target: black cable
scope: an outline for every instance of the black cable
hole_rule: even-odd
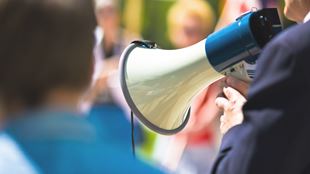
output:
[[[136,156],[135,153],[135,146],[134,131],[134,118],[132,110],[131,113],[131,135],[132,147],[132,151],[134,158]]]

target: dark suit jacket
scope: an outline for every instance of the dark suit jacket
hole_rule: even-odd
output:
[[[267,45],[259,58],[256,77],[250,89],[248,101],[243,109],[245,118],[242,124],[234,127],[225,134],[223,138],[219,155],[214,165],[212,173],[221,174],[310,174],[310,22],[307,23],[294,26],[282,33]]]

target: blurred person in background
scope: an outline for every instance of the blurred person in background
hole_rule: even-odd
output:
[[[115,83],[115,79],[119,81],[114,75],[117,73],[118,65],[121,54],[128,44],[134,40],[140,39],[138,35],[126,30],[126,29],[121,27],[121,22],[120,24],[121,17],[119,4],[119,0],[95,0],[95,12],[98,25],[95,30],[96,43],[94,48],[95,64],[95,72],[93,76],[93,81],[95,84],[97,90],[90,96],[93,102],[114,103],[122,106],[123,99],[119,99],[119,96],[114,96],[120,94],[114,94],[113,92],[117,93],[122,91],[114,91],[115,85],[119,86],[119,84],[112,84]]]
[[[95,0],[95,12],[98,25],[95,30],[95,45],[94,49],[95,67],[92,86],[89,90],[85,97],[89,108],[90,121],[95,125],[101,136],[102,136],[111,143],[122,148],[131,149],[131,142],[129,110],[121,91],[120,82],[118,75],[118,65],[121,54],[125,47],[133,40],[139,38],[135,35],[120,27],[120,21],[119,0]],[[139,124],[135,124],[135,135],[136,143],[140,144],[143,138]]]
[[[179,48],[187,47],[196,43],[207,37],[207,36],[213,32],[215,23],[215,16],[214,11],[208,2],[201,0],[195,0],[191,1],[185,0],[179,0],[174,3],[170,8],[167,15],[168,35],[169,38],[174,47]]]
[[[224,4],[224,6],[219,19],[217,23],[215,31],[216,30],[218,30],[230,24],[234,21],[241,15],[251,10],[254,10],[264,8],[273,8],[278,7],[278,0],[226,0]]]
[[[24,169],[15,173],[47,173],[58,174],[67,173],[158,173],[160,172],[133,158],[130,151],[116,146],[98,135],[97,131],[93,125],[79,112],[78,105],[91,81],[93,69],[93,45],[95,40],[93,33],[96,23],[92,1],[78,0],[1,0],[0,5],[0,87],[2,106],[5,117],[4,129],[0,135],[0,147],[10,147],[12,149],[0,150],[0,162],[5,168],[0,169],[1,173],[14,173],[22,161]],[[16,155],[16,162],[6,161],[6,156],[10,152]],[[2,146],[3,136],[8,143],[8,146]]]
[[[220,82],[210,86],[209,88],[204,90],[195,100],[191,108],[191,117],[189,123],[183,131],[172,137],[170,141],[168,141],[168,149],[165,158],[167,158],[164,165],[168,166],[172,170],[176,170],[176,173],[184,173],[199,174],[206,173],[209,171],[217,153],[217,146],[219,137],[218,130],[218,121],[216,118],[219,114],[216,106],[214,100],[222,88],[216,86],[221,84]],[[168,26],[168,32],[172,45],[176,48],[181,48],[190,46],[206,38],[213,31],[215,23],[215,15],[213,10],[207,1],[201,0],[180,0],[175,2],[169,10],[167,18]]]
[[[261,0],[226,0],[225,4],[218,22],[216,26],[216,30],[218,30],[228,25],[234,21],[242,14],[252,9],[260,9],[262,6]]]

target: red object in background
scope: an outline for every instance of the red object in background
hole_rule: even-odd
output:
[[[247,12],[249,10],[251,10],[247,7],[249,6],[245,4],[247,3],[242,3],[239,10],[240,14]]]

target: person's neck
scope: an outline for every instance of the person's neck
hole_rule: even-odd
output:
[[[0,131],[4,126],[5,128],[6,123],[13,119],[15,119],[21,116],[26,112],[30,112],[38,110],[52,110],[70,112],[79,112],[78,104],[79,104],[82,92],[81,91],[83,90],[75,90],[64,88],[59,88],[53,90],[49,92],[44,101],[40,104],[34,107],[29,107],[25,106],[22,102],[18,101],[15,101],[9,104],[5,105],[3,110],[1,110],[0,117]]]
[[[307,15],[305,17],[303,21],[305,23],[310,20],[310,10]]]
[[[78,90],[57,89],[56,89],[52,91],[51,91],[47,97],[45,104],[45,107],[50,108],[66,109],[74,111],[78,111],[78,105],[80,101],[81,97],[81,92]]]

